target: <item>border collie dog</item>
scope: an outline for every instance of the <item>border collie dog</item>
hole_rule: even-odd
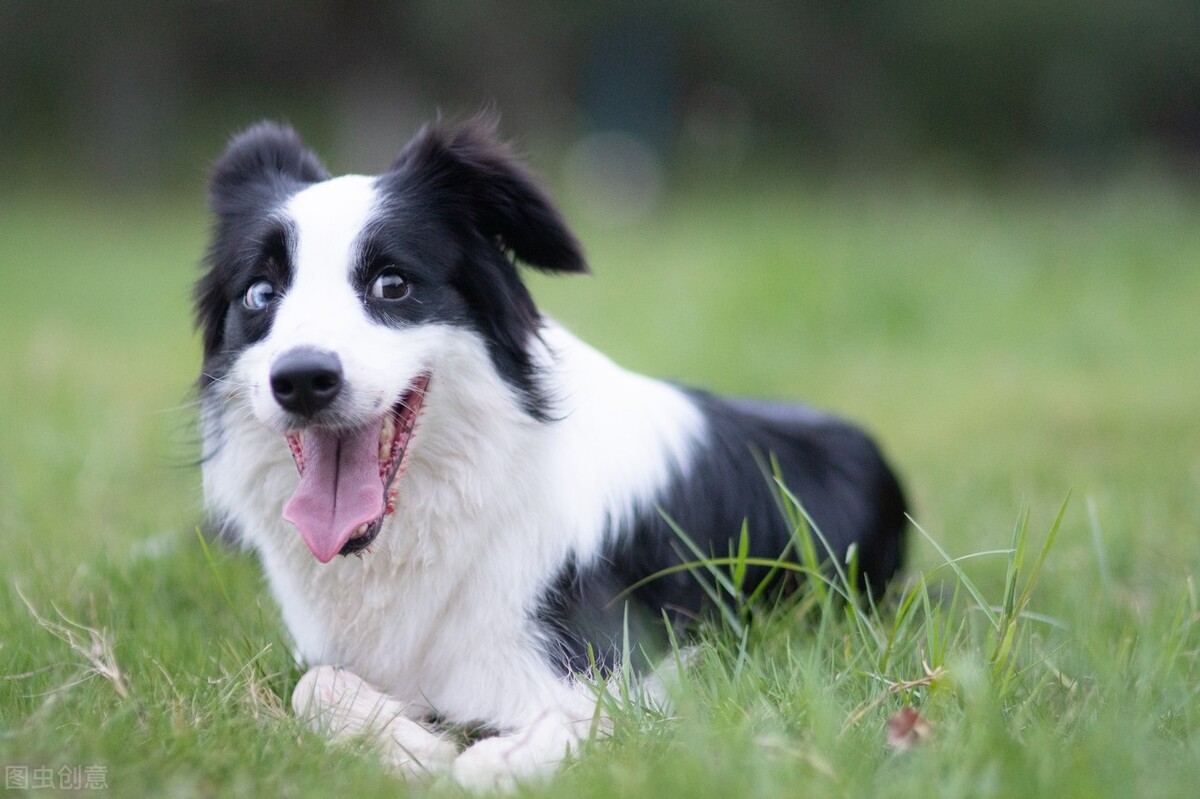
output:
[[[719,397],[626,371],[541,314],[522,282],[517,264],[552,273],[587,272],[580,246],[546,195],[495,136],[492,122],[478,120],[456,127],[437,124],[422,128],[383,175],[332,177],[292,130],[264,122],[235,137],[213,170],[209,198],[217,222],[195,297],[204,358],[201,381],[204,495],[215,522],[258,554],[300,657],[311,667],[292,697],[296,712],[336,738],[370,732],[400,770],[446,769],[466,786],[493,786],[552,769],[592,729],[597,699],[594,685],[580,674],[618,666],[626,611],[647,630],[703,613],[705,594],[695,577],[682,570],[646,582],[626,597],[624,589],[695,556],[671,525],[707,554],[726,557],[747,523],[751,556],[774,558],[788,551],[792,532],[778,505],[769,462],[804,506],[837,559],[854,547],[866,585],[878,592],[901,563],[906,507],[897,481],[869,437],[851,425],[807,407]],[[479,724],[497,733],[460,751],[431,723]]]

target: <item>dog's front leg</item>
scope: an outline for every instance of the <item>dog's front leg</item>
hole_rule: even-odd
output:
[[[387,762],[407,777],[425,776],[443,769],[450,764],[458,753],[456,745],[406,716],[404,704],[378,690],[351,672],[330,666],[320,666],[310,670],[300,680],[293,694],[292,705],[297,717],[307,721],[312,728],[329,736],[333,740],[350,740],[362,736],[378,744]]]

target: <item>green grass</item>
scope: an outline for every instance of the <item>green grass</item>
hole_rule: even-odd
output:
[[[854,417],[876,432],[906,479],[918,523],[903,584],[877,617],[814,590],[739,635],[732,624],[707,630],[670,718],[643,708],[616,710],[616,731],[534,796],[1190,796],[1200,782],[1200,609],[1195,579],[1200,562],[1200,323],[1200,198],[1158,181],[1132,179],[1089,191],[975,188],[936,182],[850,187],[695,190],[678,196],[655,220],[630,230],[589,229],[567,202],[596,271],[593,278],[532,281],[546,309],[630,368],[738,393],[807,400]],[[187,296],[207,224],[199,202],[140,202],[46,195],[0,201],[0,765],[103,765],[111,795],[250,796],[457,794],[451,786],[402,787],[365,751],[331,750],[284,712],[298,669],[255,562],[217,547],[208,557],[194,532],[201,515],[190,387],[199,362]],[[932,737],[906,754],[888,748],[885,723],[907,703],[932,724]]]

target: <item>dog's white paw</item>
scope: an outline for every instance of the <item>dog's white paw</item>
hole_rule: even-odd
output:
[[[330,666],[320,666],[310,670],[302,677],[293,693],[292,704],[295,714],[314,729],[327,735],[332,739],[343,741],[364,737],[378,744],[387,762],[406,776],[422,776],[444,768],[452,762],[458,753],[456,745],[405,716],[403,704],[376,689],[351,672]]]
[[[514,792],[519,782],[553,774],[561,757],[542,763],[509,736],[501,736],[482,740],[469,747],[456,758],[452,766],[452,777],[460,786],[476,792],[486,792],[491,791]]]
[[[452,777],[459,785],[474,791],[514,791],[519,783],[548,778],[554,774],[565,759],[571,755],[578,746],[584,726],[571,723],[556,714],[547,714],[530,726],[517,732],[484,739],[470,746],[455,759],[452,768]]]

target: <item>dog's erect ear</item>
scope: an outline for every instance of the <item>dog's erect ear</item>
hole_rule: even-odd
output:
[[[225,152],[215,164],[210,182],[209,203],[214,213],[223,216],[237,214],[269,197],[285,192],[299,185],[328,179],[329,175],[318,159],[305,146],[297,133],[290,127],[262,121],[234,137]]]
[[[479,117],[451,131],[437,124],[426,125],[401,152],[390,171],[405,181],[431,184],[438,190],[448,192],[471,218],[479,233],[495,241],[519,261],[543,271],[580,273],[588,271],[580,246],[557,210],[529,172],[496,137],[494,119]]]

